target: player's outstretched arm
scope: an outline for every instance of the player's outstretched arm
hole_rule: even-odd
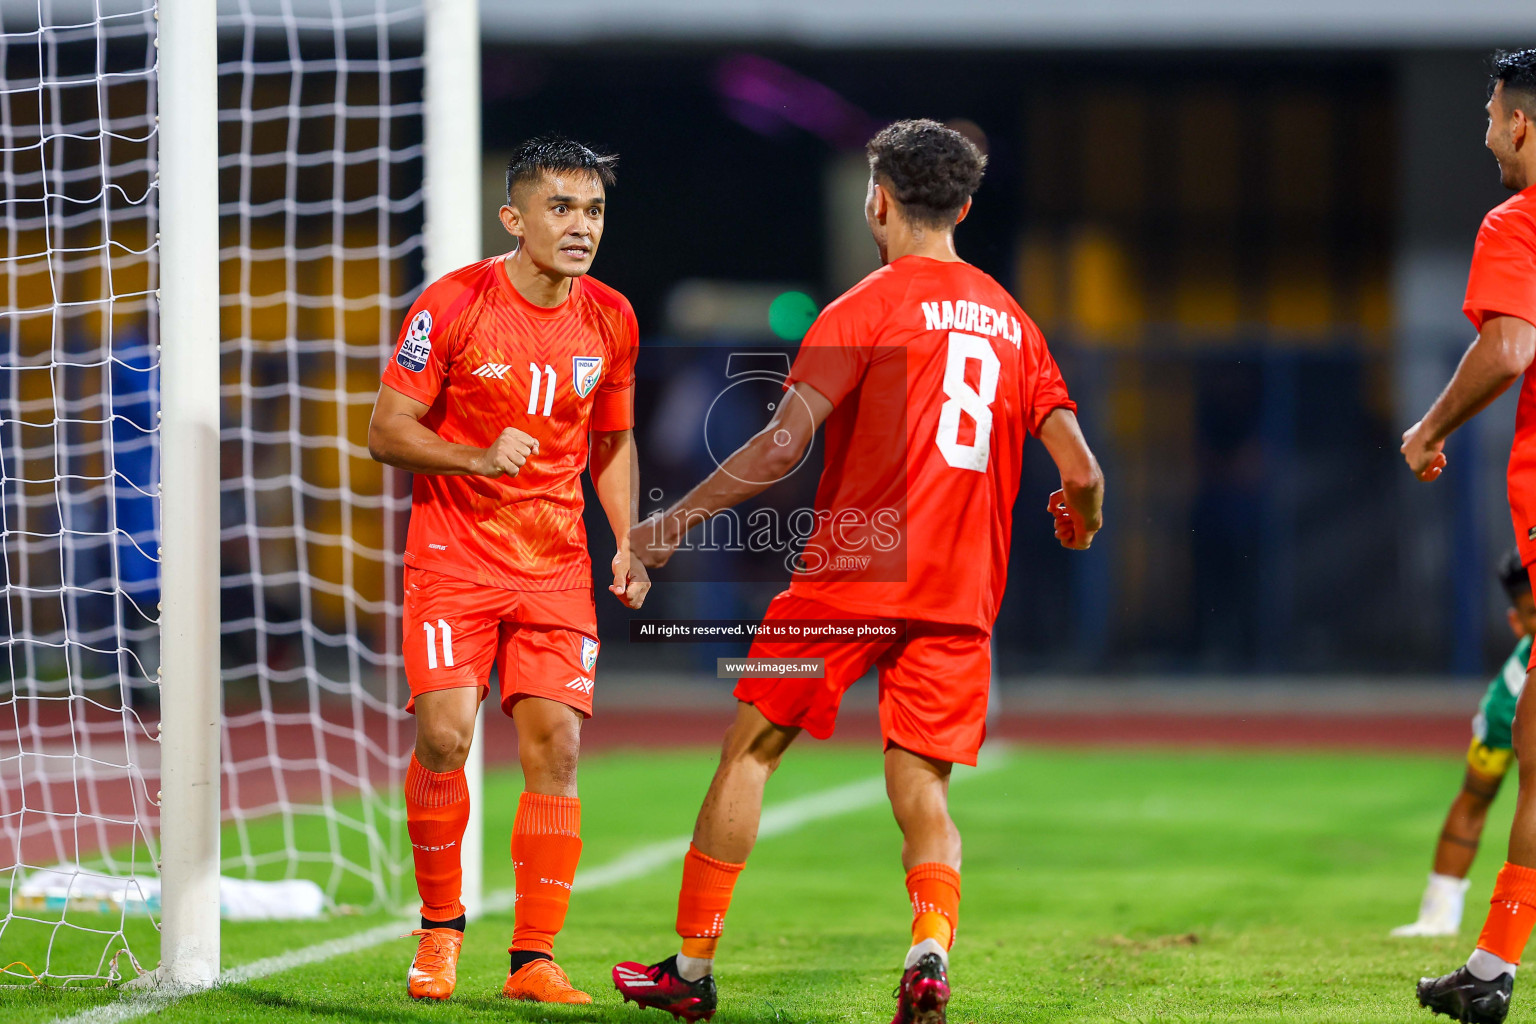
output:
[[[722,511],[755,497],[798,465],[817,430],[832,410],[833,404],[818,391],[801,381],[791,385],[768,424],[722,463],[714,472],[668,509],[635,526],[631,532],[631,547],[647,567],[663,566],[688,530]]]
[[[631,552],[630,530],[638,518],[639,475],[637,450],[631,429],[612,431],[592,431],[590,470],[594,487],[613,531],[617,550],[612,562],[613,580],[608,589],[629,608],[640,609],[651,584],[644,566]]]
[[[1536,356],[1536,326],[1520,317],[1490,314],[1483,322],[1478,336],[1463,356],[1451,380],[1423,418],[1404,433],[1400,450],[1411,471],[1423,482],[1435,481],[1446,466],[1444,444],[1449,435],[1491,403],[1525,372]]]
[[[1082,433],[1075,414],[1063,406],[1051,412],[1040,427],[1039,436],[1056,465],[1061,477],[1062,487],[1051,495],[1047,508],[1055,522],[1055,535],[1064,547],[1075,550],[1086,550],[1090,545],[1094,536],[1102,526],[1103,474]]]
[[[484,449],[445,441],[419,421],[430,407],[383,384],[380,389],[368,430],[368,448],[374,460],[411,472],[442,475],[516,476],[529,457],[539,452],[538,441],[522,431],[510,427],[503,430],[491,446]]]

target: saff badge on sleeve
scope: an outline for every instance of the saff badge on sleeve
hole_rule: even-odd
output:
[[[586,357],[578,356],[573,358],[573,386],[579,397],[584,398],[594,389],[601,377],[603,357]]]
[[[423,308],[413,318],[406,333],[406,337],[396,354],[395,361],[403,368],[414,373],[419,373],[425,370],[431,351],[431,333],[433,325],[433,319],[429,310]]]

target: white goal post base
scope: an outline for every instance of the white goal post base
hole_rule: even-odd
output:
[[[187,995],[213,987],[218,982],[218,972],[208,970],[208,951],[200,948],[188,948],[172,963],[164,963],[160,966],[123,984],[122,988],[135,992],[151,992],[173,998]]]

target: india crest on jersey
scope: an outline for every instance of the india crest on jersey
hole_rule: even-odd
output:
[[[584,671],[590,672],[594,670],[598,655],[599,643],[591,638],[581,637],[581,663]]]
[[[573,358],[573,385],[578,396],[584,398],[591,392],[598,382],[601,376],[603,357],[584,357],[578,356]]]

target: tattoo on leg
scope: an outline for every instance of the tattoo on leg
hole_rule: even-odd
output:
[[[1471,795],[1490,802],[1496,797],[1499,790],[1497,782],[1490,786],[1468,782],[1463,785],[1464,791]]]
[[[1480,840],[1454,835],[1448,831],[1442,831],[1439,837],[1441,841],[1450,843],[1474,850],[1478,850]]]

